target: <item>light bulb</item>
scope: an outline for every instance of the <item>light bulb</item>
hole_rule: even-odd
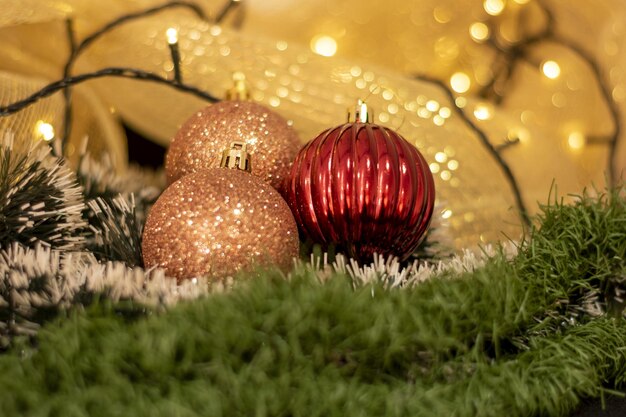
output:
[[[178,42],[178,31],[174,28],[168,28],[166,32],[167,42],[170,44],[174,44]]]
[[[337,50],[337,43],[335,39],[329,36],[325,35],[316,35],[311,41],[311,47],[312,51],[319,55],[330,57],[335,55]]]

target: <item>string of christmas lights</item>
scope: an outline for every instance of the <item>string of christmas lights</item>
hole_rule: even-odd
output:
[[[501,154],[503,150],[518,142],[508,142],[508,145],[497,147],[492,144],[484,130],[481,129],[467,116],[462,108],[455,104],[455,97],[453,92],[444,81],[424,75],[415,75],[417,79],[431,83],[438,86],[447,96],[453,109],[463,121],[477,136],[483,146],[492,158],[496,161],[509,185],[514,196],[517,209],[525,227],[530,227],[531,223],[529,214],[522,197],[521,189],[510,167]]]
[[[70,54],[63,70],[63,74],[64,78],[69,78],[74,65],[76,61],[82,53],[88,47],[104,35],[116,28],[124,24],[139,19],[148,17],[161,12],[175,8],[183,8],[188,9],[192,12],[200,19],[204,21],[210,21],[200,6],[192,2],[184,1],[170,1],[170,2],[137,12],[124,15],[108,23],[98,30],[88,35],[79,43],[77,43],[72,20],[68,19],[66,23],[68,42],[70,49]],[[71,106],[71,88],[65,88],[64,93],[66,108],[64,122],[64,134],[61,143],[61,149],[64,149],[64,144],[70,136],[71,130],[72,111]],[[233,7],[240,2],[236,0],[229,0],[222,10],[212,22],[219,24],[224,19]],[[176,79],[179,83],[183,82],[180,78],[180,56],[172,52],[172,59],[175,67],[179,71],[175,71]]]
[[[612,96],[609,84],[605,79],[602,68],[594,57],[574,41],[558,33],[554,13],[545,2],[537,0],[537,4],[545,17],[546,23],[540,31],[512,44],[507,45],[500,42],[494,37],[488,38],[486,44],[497,52],[503,64],[496,63],[492,78],[478,91],[478,96],[491,100],[496,104],[501,105],[510,91],[509,85],[519,63],[523,60],[535,66],[540,66],[530,58],[530,49],[541,43],[553,43],[568,49],[579,57],[592,71],[593,77],[600,90],[602,98],[609,110],[613,126],[613,131],[608,137],[600,137],[588,136],[585,142],[591,145],[605,145],[609,147],[607,163],[608,186],[615,186],[618,179],[618,174],[616,168],[616,151],[622,128],[619,108]],[[561,70],[555,61],[546,61],[541,65],[543,73],[550,78],[556,77]],[[519,13],[518,18],[520,26],[527,24],[524,13]],[[495,31],[494,22],[490,21],[487,26],[490,33]],[[475,40],[482,40],[482,35]]]
[[[71,125],[71,86],[91,79],[109,76],[151,81],[172,86],[173,88],[191,93],[209,102],[219,101],[216,97],[198,88],[182,82],[180,55],[177,51],[177,43],[173,32],[169,43],[172,57],[174,79],[170,80],[152,73],[131,68],[114,67],[76,76],[70,76],[71,70],[76,60],[83,51],[104,34],[127,22],[154,14],[173,7],[181,7],[188,8],[204,21],[208,19],[199,6],[192,2],[174,1],[139,12],[127,14],[112,21],[88,36],[81,43],[77,42],[73,33],[73,22],[67,21],[67,30],[71,53],[64,70],[65,77],[61,80],[51,83],[27,98],[0,108],[0,116],[12,114],[24,108],[42,98],[47,97],[57,91],[63,90],[66,98],[67,108],[66,114],[65,133],[61,139],[61,148],[69,136]],[[554,18],[549,8],[542,3],[548,22],[543,30],[511,46],[503,45],[491,38],[486,38],[490,47],[495,48],[504,56],[505,66],[497,66],[492,80],[479,91],[479,96],[492,99],[497,104],[502,104],[505,94],[495,86],[511,79],[516,64],[527,56],[526,50],[537,43],[544,41],[559,42],[573,50],[590,65],[610,109],[615,128],[610,138],[587,137],[585,142],[606,144],[610,147],[608,160],[609,174],[609,183],[614,184],[616,180],[615,166],[616,150],[621,130],[619,111],[609,91],[608,85],[604,82],[599,64],[581,48],[557,35],[554,26]],[[418,78],[442,88],[455,107],[455,112],[472,131],[478,136],[482,145],[500,168],[514,196],[516,207],[524,223],[528,226],[528,211],[523,202],[522,190],[509,165],[502,156],[502,152],[511,146],[520,143],[519,138],[510,138],[497,145],[491,143],[487,135],[463,110],[462,106],[454,98],[453,92],[459,92],[451,78],[449,85],[437,77],[419,76]],[[230,0],[216,15],[212,22],[219,23],[242,2],[235,0]],[[494,30],[493,25],[486,30]]]
[[[166,85],[180,91],[190,93],[200,98],[209,102],[216,102],[220,100],[209,93],[190,85],[180,83],[151,72],[132,68],[116,67],[111,67],[88,73],[68,77],[51,83],[22,100],[17,101],[8,105],[0,107],[0,117],[16,113],[42,99],[48,97],[57,92],[66,89],[71,86],[93,79],[107,77],[111,77],[128,78],[143,81],[148,81]]]

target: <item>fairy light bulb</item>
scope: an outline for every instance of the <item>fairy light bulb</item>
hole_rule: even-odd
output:
[[[426,109],[430,112],[435,112],[439,110],[440,106],[440,104],[435,100],[429,100],[426,104]]]
[[[482,121],[489,120],[493,117],[493,113],[491,107],[486,104],[482,103],[475,106],[474,110],[474,114],[475,118]]]
[[[181,62],[181,57],[178,44],[178,32],[175,28],[169,27],[166,32],[166,37],[170,51],[172,60],[174,75],[174,80],[178,83],[182,83]]]
[[[485,23],[479,22],[474,22],[470,27],[470,35],[472,39],[478,42],[481,42],[489,38],[489,27]]]
[[[51,124],[44,121],[40,119],[36,124],[35,129],[38,136],[45,141],[49,141],[53,140],[55,136],[55,132],[54,128]]]
[[[490,15],[495,16],[500,15],[504,9],[505,5],[504,1],[502,0],[485,0],[483,4],[483,7],[486,12]]]
[[[559,77],[561,72],[561,71],[560,67],[558,63],[552,60],[547,60],[549,61],[545,61],[542,65],[542,71],[545,76],[550,79],[555,79]]]
[[[337,43],[335,39],[330,36],[326,35],[316,35],[311,41],[311,47],[312,51],[321,56],[330,57],[335,55],[337,51]]]
[[[583,133],[579,131],[572,131],[568,136],[568,140],[567,142],[570,149],[575,150],[579,150],[583,148],[586,142],[586,141],[585,137]]]
[[[469,77],[466,73],[462,72],[456,72],[451,76],[450,81],[451,88],[458,93],[465,93],[470,89],[471,85],[471,81]]]
[[[166,36],[168,44],[172,45],[177,43],[178,41],[178,32],[175,28],[169,27],[166,32]]]

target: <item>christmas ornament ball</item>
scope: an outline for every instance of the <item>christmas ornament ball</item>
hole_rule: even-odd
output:
[[[147,268],[157,266],[165,269],[167,274],[181,280],[201,276],[218,279],[257,267],[276,266],[284,270],[288,270],[299,251],[299,241],[297,227],[288,205],[273,187],[253,175],[240,170],[221,168],[212,168],[185,176],[168,187],[159,198],[150,211],[144,228],[142,247],[144,263]]]
[[[260,104],[248,101],[223,101],[207,107],[197,112],[185,122],[175,135],[166,154],[165,167],[168,183],[172,183],[183,176],[207,168],[220,167],[221,152],[233,141],[245,142],[253,159],[252,174],[264,180],[278,189],[288,174],[292,162],[301,147],[301,143],[295,131],[284,118]]]
[[[405,259],[414,251],[425,236],[433,212],[435,193],[433,177],[425,160],[418,150],[393,130],[370,123],[354,122],[326,130],[303,148],[295,159],[288,182],[285,187],[285,196],[303,233],[314,241],[325,246],[333,243],[359,261],[371,260],[374,254],[392,255]]]

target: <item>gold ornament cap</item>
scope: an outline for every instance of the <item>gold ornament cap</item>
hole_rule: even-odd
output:
[[[252,169],[251,164],[251,155],[247,151],[247,143],[235,141],[231,143],[230,148],[223,151],[220,167],[245,171],[251,173]]]
[[[239,71],[233,73],[232,80],[233,78],[233,87],[229,88],[226,92],[225,96],[226,100],[248,101],[251,99],[249,87],[244,73]]]
[[[363,100],[359,99],[355,107],[348,109],[348,122],[369,123],[372,121],[373,113],[368,107],[366,103]]]

